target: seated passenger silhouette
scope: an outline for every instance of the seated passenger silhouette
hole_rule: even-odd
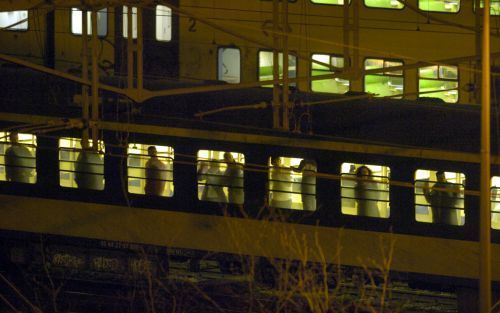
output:
[[[270,180],[269,184],[271,196],[270,202],[270,206],[276,208],[291,208],[292,202],[291,196],[292,194],[291,169],[283,167],[280,157],[273,157],[271,161],[272,166],[270,169]]]
[[[228,203],[243,204],[244,200],[243,183],[243,172],[242,165],[237,163],[230,152],[224,152],[224,160],[227,165],[224,175],[228,189]]]
[[[430,189],[427,181],[422,190],[428,203],[430,204],[432,213],[432,223],[441,223],[455,225],[459,225],[458,216],[458,210],[454,209],[457,203],[459,189],[458,185],[447,182],[444,171],[437,171],[436,176],[437,182]]]
[[[227,203],[226,195],[223,190],[222,179],[222,174],[219,168],[218,161],[212,160],[206,160],[200,162],[199,168],[197,173],[199,181],[205,181],[205,183],[201,197],[201,200],[206,201],[216,202],[223,203]]]
[[[17,182],[24,183],[30,183],[30,179],[33,175],[34,170],[36,166],[36,161],[29,149],[19,142],[18,136],[18,132],[11,132],[9,136],[11,146],[6,150],[5,157],[6,177],[7,181]]]
[[[354,188],[354,194],[356,199],[357,205],[357,214],[361,216],[380,217],[378,205],[379,194],[378,187],[378,183],[374,179],[371,170],[366,166],[360,166],[356,171],[356,185]]]
[[[97,152],[92,150],[89,146],[87,142],[82,141],[82,149],[77,158],[75,165],[75,182],[79,188],[85,189],[100,190],[104,190],[104,167],[103,160]]]
[[[159,159],[157,155],[157,150],[155,146],[149,146],[148,149],[148,154],[150,158],[147,162],[145,168],[145,175],[146,179],[145,188],[145,194],[148,195],[162,196],[165,188],[167,176],[167,169],[165,164],[161,161]]]
[[[313,211],[316,209],[316,176],[317,166],[315,160],[303,159],[296,168],[292,168],[293,171],[302,173],[301,186],[301,196],[304,210]]]

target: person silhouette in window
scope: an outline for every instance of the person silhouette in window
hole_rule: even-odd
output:
[[[356,185],[354,188],[354,194],[356,199],[357,205],[357,209],[358,215],[363,216],[376,217],[380,217],[377,198],[379,198],[378,183],[374,180],[371,169],[364,165],[359,167],[356,171]]]
[[[282,166],[281,157],[272,157],[271,162],[272,166],[270,169],[270,187],[271,197],[270,206],[276,208],[291,208],[292,202],[291,196],[292,192],[291,170]]]
[[[197,173],[199,181],[205,181],[205,185],[201,196],[201,200],[222,203],[227,203],[227,199],[224,193],[223,188],[223,174],[220,170],[219,166],[219,162],[214,160],[205,160],[200,162],[199,168]]]
[[[241,165],[236,162],[230,152],[224,152],[224,160],[227,165],[227,167],[224,173],[224,176],[227,181],[228,193],[228,203],[243,204],[244,200],[243,183],[243,170]]]
[[[300,162],[298,167],[292,167],[293,171],[302,173],[301,184],[301,194],[303,209],[309,211],[314,211],[316,208],[316,177],[317,165],[315,160],[304,159]]]
[[[92,150],[87,141],[81,140],[82,149],[79,154],[75,163],[75,182],[79,188],[85,189],[100,190],[104,190],[104,168],[103,161],[101,157],[97,152]]]
[[[150,158],[146,163],[145,168],[145,176],[146,180],[145,187],[145,194],[147,195],[162,196],[164,192],[167,178],[167,168],[165,164],[159,159],[157,154],[157,150],[155,146],[148,146],[148,154]]]
[[[445,174],[443,171],[436,171],[436,182],[430,189],[428,181],[425,184],[423,188],[424,195],[428,203],[430,204],[432,213],[432,223],[441,223],[455,225],[459,225],[457,210],[453,208],[457,205],[459,188],[458,185],[447,182]]]
[[[18,132],[11,132],[9,135],[10,143],[10,147],[6,150],[5,157],[6,177],[7,181],[17,182],[24,183],[30,183],[30,178],[33,177],[33,173],[36,165],[35,166],[36,161],[32,154],[27,147],[20,143],[19,144]]]

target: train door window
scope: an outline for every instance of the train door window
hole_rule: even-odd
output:
[[[418,5],[419,9],[423,11],[440,12],[455,13],[459,11],[460,7],[460,0],[418,0]]]
[[[173,175],[174,148],[168,146],[150,145],[135,143],[128,144],[127,158],[128,192],[136,194],[142,194],[166,197],[172,197],[174,192]]]
[[[259,81],[273,80],[273,51],[259,51]],[[288,59],[289,64],[288,67],[288,72],[289,70],[288,77],[291,78],[295,78],[296,74],[297,60],[295,56],[289,54]],[[282,79],[283,77],[283,55],[280,51],[279,56],[279,78]],[[290,86],[295,86],[295,83],[291,83]],[[272,85],[266,85],[265,87],[272,87]]]
[[[420,97],[434,97],[443,99],[445,102],[454,103],[458,102],[458,70],[457,66],[436,65],[420,68],[419,69],[419,89]]]
[[[104,143],[101,141],[98,142],[98,151],[91,150],[93,143],[89,139],[89,147],[83,148],[81,144],[81,139],[77,138],[59,138],[59,164],[60,186],[64,187],[100,190],[104,190]]]
[[[393,98],[402,98],[404,83],[403,70],[398,70],[394,71],[389,71],[365,75],[364,80],[364,88],[366,92],[373,93],[380,97],[389,96],[396,96]],[[364,66],[365,70],[370,70],[374,69],[387,68],[398,66],[402,66],[404,62],[379,59],[369,58],[365,59]]]
[[[490,15],[500,15],[500,1],[496,0],[497,1],[494,0],[490,1]],[[481,0],[480,3],[480,8],[484,8],[484,0]],[[474,8],[475,6],[475,0],[474,2]]]
[[[500,229],[500,177],[498,176],[494,176],[491,181],[491,227],[494,229]]]
[[[432,223],[439,223],[462,226],[465,222],[464,197],[465,175],[460,173],[418,169],[415,173],[415,218],[417,222]]]
[[[28,30],[28,10],[20,10],[18,11],[0,12],[0,28],[3,30]]]
[[[243,154],[235,152],[206,150],[200,150],[197,154],[197,169],[198,191],[198,200],[224,203],[243,204],[244,200],[244,170],[245,158]]]
[[[156,5],[156,40],[161,41],[171,41],[172,35],[172,9],[166,6],[162,5]]]
[[[132,38],[135,39],[137,38],[137,7],[132,7],[131,13],[132,15]],[[128,20],[127,16],[128,12],[128,6],[123,6],[123,17],[122,21],[123,27],[123,36],[124,38],[128,38]]]
[[[389,189],[390,170],[387,166],[347,163],[343,163],[341,167],[341,209],[343,214],[384,218],[388,218],[390,214]]]
[[[82,18],[82,10],[75,8],[71,8],[71,31],[73,34],[80,35],[82,34],[83,23]],[[107,35],[107,9],[105,8],[97,11],[97,35],[103,37]],[[91,12],[87,12],[87,34],[92,34]]]
[[[271,157],[269,160],[269,185],[268,202],[270,207],[277,208],[312,211],[316,210],[316,178],[317,166],[314,160],[286,157]]]
[[[344,4],[344,0],[311,0],[312,3],[319,4],[337,5],[342,5]],[[349,5],[351,2],[351,0],[349,0]]]
[[[364,0],[364,2],[367,7],[378,8],[396,9],[400,9],[404,8],[404,1],[392,0]]]
[[[11,132],[0,132],[0,181],[7,181],[34,184],[37,178],[36,167],[36,149],[37,145],[36,140],[36,136],[31,134]]]
[[[349,91],[350,84],[349,80],[338,78],[328,78],[330,79],[314,80],[311,81],[311,90],[315,92],[323,92],[332,93],[343,94]],[[338,56],[327,54],[312,54],[312,60],[317,61],[339,68],[344,68],[344,59],[342,56]],[[311,76],[317,76],[322,75],[333,74],[334,72],[327,66],[313,62],[311,62]]]
[[[240,51],[238,48],[220,47],[218,50],[218,80],[226,81],[226,82],[235,84],[240,83],[240,71],[241,67],[240,62],[241,58],[240,55]]]

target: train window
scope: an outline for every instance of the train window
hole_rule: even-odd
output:
[[[344,0],[311,0],[312,3],[319,4],[337,5],[342,5],[344,4]],[[349,0],[349,5],[351,2],[351,0]]]
[[[259,51],[259,81],[269,80],[273,79],[273,51]],[[291,78],[296,78],[296,57],[292,55],[288,55],[288,60],[289,64],[288,69],[289,72],[288,77]],[[280,51],[279,56],[279,79],[283,78],[283,55]],[[290,86],[295,86],[295,83],[291,83]],[[272,87],[271,85],[263,86],[264,87]]]
[[[218,50],[218,80],[226,81],[226,82],[235,84],[240,83],[240,62],[241,58],[240,55],[240,51],[238,48],[220,47]]]
[[[347,80],[339,78],[328,78],[330,79],[314,80],[311,81],[311,90],[315,92],[323,92],[343,94],[349,91],[350,82]],[[342,68],[344,67],[344,58],[341,56],[332,55],[328,54],[312,54],[312,60],[321,62],[335,67]],[[335,73],[329,67],[313,62],[311,62],[311,76],[325,75]]]
[[[92,150],[93,143],[89,139],[89,147],[83,148],[81,144],[81,139],[77,138],[59,138],[59,162],[60,186],[64,187],[100,190],[104,190],[104,143],[101,141],[98,142],[98,152]]]
[[[132,38],[135,39],[137,38],[137,7],[132,7],[132,12],[131,10],[132,18]],[[122,21],[123,27],[123,36],[124,38],[128,38],[128,20],[127,16],[128,12],[128,6],[123,6],[123,17]]]
[[[494,229],[500,229],[500,177],[496,176],[493,176],[491,182],[491,227]]]
[[[418,0],[418,5],[419,9],[425,11],[440,12],[444,12],[455,13],[459,11],[460,7],[460,0]]]
[[[443,99],[445,102],[454,103],[458,102],[458,70],[457,66],[436,65],[420,68],[419,69],[419,89],[420,97],[434,97]]]
[[[172,11],[169,7],[162,5],[156,5],[156,40],[161,41],[171,41],[172,35]]]
[[[72,8],[71,13],[71,32],[74,34],[81,35],[83,26],[82,15],[82,10],[76,8]],[[97,35],[103,37],[107,35],[107,9],[105,8],[97,11]],[[91,12],[87,12],[87,33],[92,34]]]
[[[493,0],[491,1],[490,2],[490,14],[493,15],[500,15],[500,1],[497,1]],[[481,0],[480,3],[480,8],[484,8],[484,0]],[[474,7],[475,5],[475,0],[474,2]]]
[[[285,157],[271,157],[269,160],[269,207],[278,208],[313,211],[316,210],[316,174],[317,168],[315,160]]]
[[[386,96],[397,96],[393,98],[401,98],[403,93],[404,83],[403,70],[398,70],[394,71],[389,71],[365,75],[364,80],[364,87],[365,91],[381,97]],[[398,66],[402,66],[404,62],[380,59],[369,58],[365,59],[364,66],[365,70],[385,68]]]
[[[0,12],[0,28],[3,30],[28,30],[28,10],[20,10],[18,11]]]
[[[200,150],[197,154],[197,165],[198,197],[199,200],[223,203],[243,204],[244,200],[244,169],[245,159],[243,154],[235,152],[204,150]]]
[[[367,7],[380,8],[396,9],[400,9],[404,8],[404,0],[399,1],[397,0],[365,0],[364,2]]]
[[[390,214],[389,195],[389,186],[390,170],[387,166],[347,163],[343,163],[341,167],[341,209],[343,214],[385,218],[388,218]]]
[[[438,171],[418,169],[415,173],[415,217],[417,222],[434,223],[438,223],[463,226],[465,222],[464,199],[465,175],[461,173]]]
[[[36,136],[31,134],[10,132],[0,132],[0,181],[8,181],[33,184],[36,183],[37,176],[36,169],[36,149],[37,145],[36,140]]]
[[[128,144],[127,157],[128,192],[136,194],[142,194],[168,197],[172,197],[174,192],[173,175],[173,169],[174,149],[168,146],[148,145],[136,143]]]

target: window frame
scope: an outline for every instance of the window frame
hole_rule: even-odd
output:
[[[173,39],[173,12],[172,8],[166,5],[161,4],[157,4],[155,7],[155,40],[159,42],[164,42],[162,43],[171,42]],[[158,7],[162,7],[161,6],[168,8],[170,11],[170,20],[169,18],[170,26],[170,39],[165,40],[163,39],[158,39]],[[123,10],[122,13],[123,15]],[[122,30],[123,32],[123,27]]]
[[[325,55],[329,57],[329,61],[331,66],[331,58],[333,57],[342,58],[344,63],[344,67],[343,67],[345,70],[346,59],[343,55],[334,53],[311,53],[310,58],[310,74],[311,78],[314,77],[312,71],[313,73],[313,67],[314,65],[313,60],[313,56],[316,55]],[[348,86],[347,91],[344,93],[329,93],[332,94],[345,94],[351,91],[351,82],[350,80],[342,79],[349,83]],[[313,80],[311,80],[309,86],[311,92],[320,93],[323,91],[314,91],[313,88]],[[315,81],[329,80],[327,79],[323,79],[321,80],[317,80]],[[333,74],[336,72],[332,71],[328,71]],[[336,79],[334,78],[330,78],[334,80]]]
[[[29,24],[30,18],[30,14],[29,10],[14,10],[10,11],[1,11],[0,14],[4,13],[8,14],[10,12],[26,11],[27,17],[26,22],[21,23],[14,27],[18,27],[26,23],[26,27],[24,28],[5,28],[5,26],[1,27],[0,27],[2,31],[17,32],[26,32],[30,30],[30,22]],[[5,25],[8,26],[10,25]]]
[[[69,7],[70,13],[70,32],[73,36],[77,36],[78,37],[83,36],[83,10],[79,9],[80,8],[71,7],[70,9]],[[82,16],[82,33],[77,33],[73,32],[73,11],[75,10],[80,11]],[[100,14],[105,14],[106,18],[106,22],[105,33],[101,36],[97,30],[97,34],[98,38],[105,38],[108,36],[109,26],[109,18],[108,20],[109,14],[108,9],[107,7],[97,11],[97,14],[102,11],[106,11]],[[88,37],[92,36],[92,29],[91,32],[86,33]],[[87,11],[87,14],[91,14],[91,11]],[[88,25],[88,27],[92,28],[92,25]]]
[[[32,169],[33,173],[32,177],[30,177],[29,182],[15,181],[11,181],[7,180],[7,166],[5,163],[5,158],[7,150],[12,146],[10,139],[11,132],[0,132],[0,144],[2,148],[6,147],[5,150],[0,150],[0,160],[3,160],[3,163],[0,163],[0,168],[3,170],[0,175],[5,177],[5,179],[0,179],[0,182],[13,183],[20,183],[28,185],[33,185],[37,183],[38,179],[37,155],[38,143],[38,139],[36,134],[20,132],[17,136],[27,137],[31,136],[31,139],[19,139],[18,141],[20,145],[28,149],[28,150],[33,156],[29,158],[33,161],[34,165]],[[24,168],[31,168],[30,166],[18,166]],[[24,143],[21,141],[30,141],[33,143]],[[18,156],[15,157],[18,158]]]
[[[404,5],[403,3],[402,7],[386,7],[370,6],[366,4],[366,1],[368,0],[363,0],[363,4],[366,8],[371,9],[376,9],[393,10],[404,10],[406,7],[405,3]],[[389,0],[387,1],[392,1],[390,0]]]
[[[318,3],[313,1],[315,0],[308,0],[314,5],[323,5],[330,6],[341,7],[345,4],[336,4],[322,3]],[[349,1],[349,6],[350,6],[352,2],[351,0],[347,0]],[[353,0],[355,1],[357,0]]]
[[[440,92],[440,90],[438,90],[424,94],[423,93],[423,97],[420,94],[420,80],[446,81],[447,82],[456,82],[457,86],[456,90],[457,92],[457,101],[455,102],[447,102],[443,100],[445,103],[454,104],[459,103],[461,94],[460,91],[460,72],[459,67],[458,65],[446,64],[437,64],[439,65],[434,65],[419,67],[417,69],[417,87],[418,97],[420,98],[426,98],[426,96],[435,92]],[[457,76],[456,80],[454,79],[439,78],[440,74],[440,67],[442,66],[455,67],[456,69]],[[437,72],[438,74],[438,78],[425,78],[427,77],[422,78],[420,75],[420,69],[428,67],[435,67],[433,66],[438,66]]]
[[[441,11],[426,10],[421,8],[420,5],[421,1],[430,1],[428,0],[417,0],[417,8],[419,11],[426,12],[444,14],[458,14],[461,12],[462,6],[461,0],[456,0],[459,4],[458,10],[453,12]]]
[[[242,81],[242,77],[243,69],[242,65],[241,48],[236,46],[228,45],[224,45],[222,46],[218,46],[217,51],[217,55],[216,74],[217,80],[224,81],[230,84],[234,84],[236,85],[241,83]],[[232,83],[225,80],[220,79],[220,65],[219,61],[220,61],[219,53],[221,49],[234,49],[238,51],[239,55],[239,78],[238,76],[239,81],[236,83]]]
[[[402,78],[403,81],[401,93],[397,95],[385,96],[375,96],[378,98],[389,97],[393,99],[404,99],[405,85],[405,69],[401,69],[402,74],[391,74],[391,71],[378,73],[374,74],[363,74],[363,91],[368,93],[366,86],[366,80],[367,76],[378,76],[387,77]],[[397,62],[402,64],[397,66],[404,66],[404,60],[398,59],[387,58],[373,57],[366,57],[363,61],[363,70],[367,70],[366,67],[366,60],[379,60],[383,61],[383,66],[379,69],[385,69],[386,62]]]
[[[258,82],[262,81],[266,81],[260,79],[260,67],[261,69],[260,62],[260,53],[263,52],[273,53],[273,50],[265,49],[259,49],[257,52],[257,63],[256,61],[257,66],[257,70],[256,72],[257,76],[256,78]],[[293,52],[294,51],[289,51],[289,57],[291,57],[295,59],[295,76],[291,77],[290,76],[290,71],[288,72],[289,74],[289,79],[292,78],[297,78],[297,74],[299,73],[299,59],[296,55],[292,54]],[[293,87],[297,85],[297,83],[290,83],[288,86]],[[284,56],[284,54],[282,51],[278,51],[278,60],[280,54]],[[265,87],[269,88],[273,86],[271,85],[261,85],[261,87]],[[283,73],[279,73],[281,77],[282,75],[283,77]],[[289,66],[290,68],[290,64],[289,62]]]

